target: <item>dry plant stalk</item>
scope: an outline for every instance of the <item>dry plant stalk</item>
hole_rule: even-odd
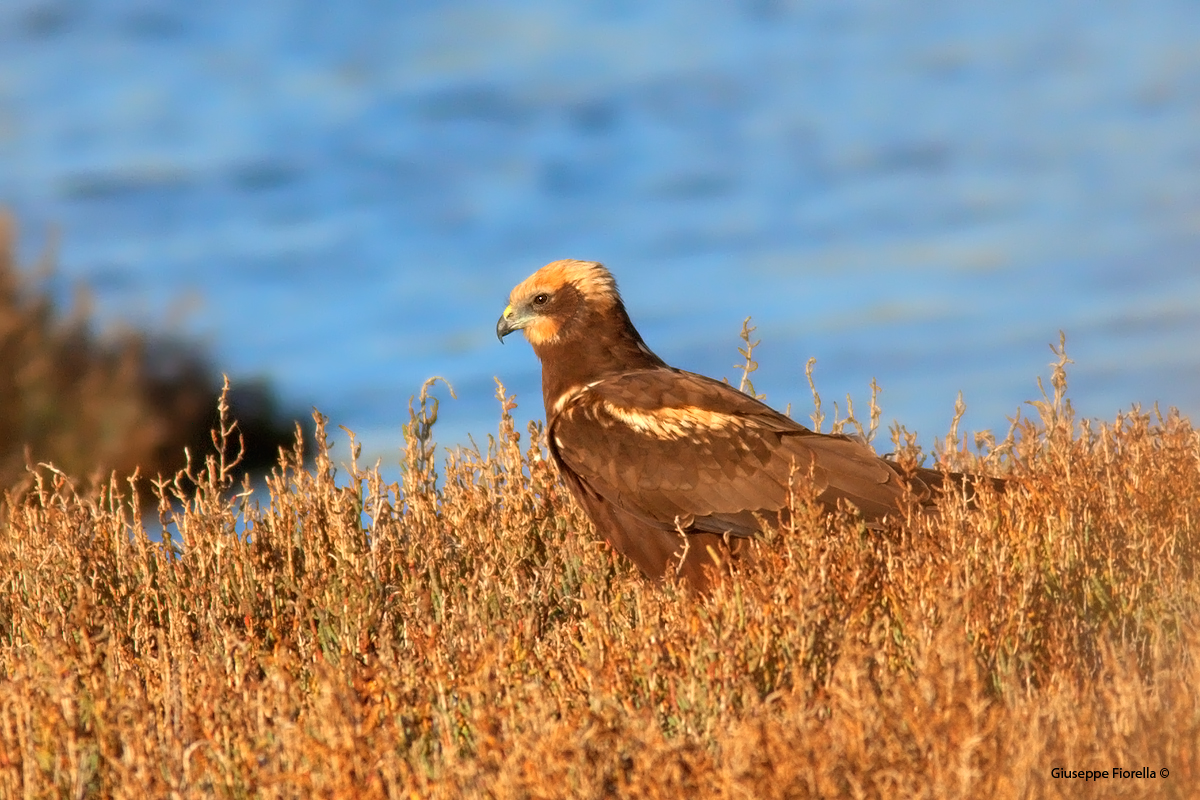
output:
[[[36,467],[24,492],[9,492],[0,508],[0,791],[3,797],[886,797],[1076,797],[1094,789],[1051,776],[1052,768],[1167,767],[1169,778],[1109,780],[1094,792],[1111,797],[1187,797],[1200,777],[1200,670],[1196,660],[1200,434],[1180,415],[1133,410],[1103,424],[1076,421],[1058,377],[1031,419],[1016,421],[1003,448],[974,456],[953,436],[942,452],[956,467],[991,468],[1011,475],[1009,492],[981,489],[975,510],[951,496],[934,517],[871,533],[849,514],[821,514],[798,476],[789,528],[763,537],[759,558],[721,583],[707,601],[643,581],[598,542],[558,481],[539,425],[516,431],[512,397],[499,385],[500,429],[485,447],[452,452],[435,480],[428,391],[414,411],[402,485],[387,483],[356,460],[336,468],[318,414],[315,465],[305,467],[301,445],[282,455],[262,497],[231,485],[237,430],[224,419],[212,455],[193,453],[189,468],[156,486],[163,524],[176,543],[153,542],[132,483],[84,492],[57,468]]]

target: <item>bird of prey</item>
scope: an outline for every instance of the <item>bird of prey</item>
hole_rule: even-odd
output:
[[[841,500],[855,507],[867,521],[899,512],[907,483],[918,498],[930,503],[945,474],[931,469],[904,476],[894,462],[878,457],[868,445],[846,436],[818,434],[726,383],[671,367],[649,349],[629,318],[612,274],[599,263],[563,259],[547,264],[514,288],[496,328],[499,339],[521,329],[541,361],[548,447],[563,479],[600,534],[649,578],[661,579],[672,571],[701,593],[708,588],[714,560],[735,557],[745,541],[785,515],[792,481],[811,480],[817,502],[831,509]]]

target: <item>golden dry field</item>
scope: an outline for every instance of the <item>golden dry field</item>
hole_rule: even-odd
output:
[[[1008,492],[980,494],[977,510],[949,497],[934,518],[916,517],[880,535],[845,517],[826,519],[797,491],[795,528],[766,537],[757,563],[726,579],[707,600],[645,581],[600,544],[559,484],[536,427],[516,433],[502,388],[499,433],[483,450],[451,453],[440,478],[433,472],[433,405],[414,409],[402,484],[388,486],[354,462],[335,467],[319,439],[313,468],[286,454],[262,495],[230,488],[229,465],[217,454],[156,488],[163,522],[179,536],[175,548],[150,541],[139,515],[144,499],[121,481],[85,494],[54,468],[38,467],[34,484],[5,498],[0,551],[0,795],[10,798],[413,798],[417,796],[500,798],[792,798],[850,796],[869,798],[1075,798],[1079,796],[1194,796],[1200,751],[1200,668],[1196,662],[1196,523],[1200,517],[1200,434],[1183,418],[1134,411],[1106,424],[1073,421],[1059,363],[1052,391],[1007,438],[977,457],[950,436],[937,457],[949,465],[1010,475]],[[1157,777],[1062,778],[1055,770],[1153,769]],[[227,426],[222,449],[232,458],[237,434]]]
[[[1193,797],[1200,774],[1200,667],[1197,663],[1200,434],[1179,415],[1135,410],[1104,423],[1075,420],[1066,396],[1065,355],[1060,350],[1050,389],[1002,441],[967,442],[952,432],[926,462],[1008,476],[1007,492],[982,491],[974,509],[961,497],[946,497],[938,511],[871,532],[849,514],[829,518],[814,507],[798,482],[792,526],[764,538],[757,561],[722,580],[709,598],[646,582],[601,543],[559,483],[537,426],[516,432],[502,386],[499,431],[484,448],[450,453],[437,475],[433,448],[436,408],[423,391],[412,410],[401,484],[385,484],[374,469],[332,462],[319,424],[314,462],[283,452],[265,490],[233,485],[238,433],[227,419],[210,448],[170,481],[116,480],[93,490],[48,465],[35,466],[0,509],[0,798],[606,797],[711,798]],[[175,546],[153,542],[143,523],[155,500]],[[1055,769],[1110,771],[1098,780],[1056,776]],[[893,448],[915,458],[904,430],[894,430]]]

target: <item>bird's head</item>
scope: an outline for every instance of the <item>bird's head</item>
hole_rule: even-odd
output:
[[[621,304],[615,280],[609,271],[599,263],[573,260],[561,260],[547,264],[514,288],[510,294],[509,303],[498,321],[496,331],[500,340],[513,331],[523,330],[528,341],[536,347],[566,343],[588,333],[589,320],[608,313]]]

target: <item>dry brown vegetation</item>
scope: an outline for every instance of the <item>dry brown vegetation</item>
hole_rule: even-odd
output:
[[[32,275],[20,270],[16,255],[17,228],[11,216],[0,210],[0,486],[8,487],[26,476],[28,464],[49,460],[73,476],[107,475],[110,469],[127,476],[140,468],[144,474],[172,473],[184,465],[184,448],[203,449],[216,421],[214,411],[221,384],[220,375],[197,348],[169,336],[150,335],[130,329],[99,336],[94,332],[86,290],[77,292],[74,309],[66,315],[58,314],[52,296],[39,283],[54,271],[53,251],[48,252]],[[263,381],[245,384],[230,398],[249,447],[243,466],[265,470],[273,461],[279,443],[290,440],[291,422],[281,422],[269,388]]]
[[[1183,418],[1135,410],[1103,425],[1073,419],[1059,362],[1050,392],[1005,440],[975,455],[954,435],[936,457],[949,466],[1008,473],[1009,491],[982,493],[974,510],[953,496],[932,519],[915,518],[878,534],[847,516],[824,518],[798,490],[793,526],[764,539],[759,561],[724,580],[707,600],[643,581],[600,544],[559,483],[536,425],[520,437],[502,388],[500,433],[482,450],[451,453],[438,480],[431,451],[433,408],[422,399],[409,427],[403,481],[393,486],[353,462],[336,471],[320,431],[315,468],[285,454],[269,483],[269,497],[229,492],[229,426],[213,456],[160,488],[163,522],[178,533],[178,547],[149,540],[130,487],[117,482],[84,495],[61,473],[42,468],[35,486],[4,501],[0,553],[0,797],[937,797],[1189,797],[1200,774],[1200,667],[1196,662],[1200,434]],[[1094,783],[1051,777],[1054,769],[1167,768],[1167,778],[1110,778]]]

